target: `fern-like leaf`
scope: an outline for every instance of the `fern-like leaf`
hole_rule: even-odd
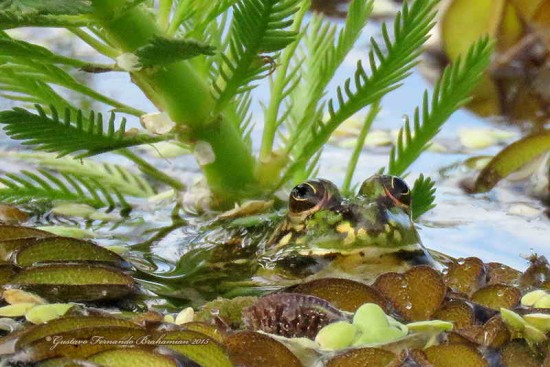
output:
[[[57,153],[61,156],[77,152],[82,152],[75,157],[80,158],[137,145],[156,142],[163,139],[145,135],[125,136],[125,130],[126,119],[122,119],[119,127],[115,129],[115,114],[112,113],[105,130],[101,113],[96,114],[92,111],[88,119],[84,119],[80,111],[74,116],[69,109],[65,109],[65,119],[61,120],[55,107],[50,107],[52,116],[48,116],[41,106],[36,105],[38,115],[21,108],[17,108],[0,112],[0,123],[5,125],[4,130],[12,139],[23,140],[25,145],[34,145],[37,150]]]
[[[411,199],[412,206],[411,209],[413,219],[415,220],[423,214],[434,207],[435,207],[434,200],[435,202],[435,184],[430,177],[425,177],[421,174],[418,179],[414,183],[411,193],[412,198]]]
[[[244,92],[253,88],[250,83],[268,73],[272,65],[269,56],[285,47],[295,39],[296,33],[288,30],[292,23],[292,16],[298,9],[299,0],[240,0],[233,7],[233,20],[230,33],[229,53],[221,55],[221,60],[218,70],[218,76],[220,80],[216,81],[213,86],[217,101],[217,110],[222,110],[236,94]]]
[[[5,202],[20,204],[39,201],[43,202],[64,201],[87,204],[96,208],[120,206],[127,208],[128,204],[117,190],[110,188],[106,188],[93,179],[88,179],[68,174],[63,174],[59,177],[40,169],[37,173],[22,171],[19,175],[11,174],[7,174],[3,177],[0,177],[0,183],[4,185],[0,189],[0,201]]]
[[[171,39],[155,36],[149,43],[139,48],[135,52],[139,59],[140,64],[145,67],[152,66],[162,66],[201,55],[214,55],[214,49],[212,46],[192,40],[180,39]]]
[[[433,26],[438,0],[416,0],[411,7],[405,2],[401,11],[396,16],[394,21],[393,42],[385,23],[382,27],[382,34],[386,51],[382,51],[382,47],[371,37],[371,50],[369,54],[370,74],[369,76],[359,60],[354,77],[346,80],[343,86],[337,87],[337,105],[332,98],[328,104],[330,118],[326,121],[313,126],[309,124],[311,132],[308,137],[302,140],[301,149],[296,154],[296,161],[288,167],[280,183],[286,182],[293,176],[295,172],[303,168],[311,158],[326,142],[334,131],[341,123],[364,107],[380,99],[388,92],[399,87],[399,82],[409,75],[410,69],[414,66],[422,45],[428,37],[428,33]]]
[[[455,111],[469,101],[470,94],[489,63],[493,48],[488,38],[483,38],[472,45],[464,59],[459,58],[445,69],[442,76],[436,85],[431,100],[426,90],[423,97],[422,109],[416,108],[413,120],[413,127],[408,120],[398,133],[397,145],[393,147],[390,156],[388,172],[394,175],[401,175],[429,144],[430,140],[438,133],[442,125],[450,116]]]
[[[38,163],[40,167],[64,174],[70,174],[82,178],[95,180],[101,185],[111,189],[116,189],[122,194],[137,197],[149,197],[156,194],[156,190],[140,175],[123,166],[110,163],[99,162],[89,159],[76,160],[70,157],[64,157],[58,158],[54,155],[46,153],[18,153],[13,155],[16,158]]]

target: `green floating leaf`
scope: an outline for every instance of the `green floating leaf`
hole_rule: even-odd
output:
[[[53,262],[78,261],[105,262],[117,267],[128,266],[120,256],[109,250],[91,242],[67,237],[52,237],[49,238],[26,240],[25,246],[19,249],[13,256],[13,262],[17,265],[25,267],[37,263]]]
[[[512,309],[518,304],[521,298],[521,293],[519,289],[515,287],[499,284],[492,284],[494,285],[489,285],[478,290],[471,296],[471,300],[484,306],[497,310],[501,308]]]
[[[246,331],[242,331],[229,336],[225,340],[225,345],[228,351],[231,361],[234,365],[245,366],[265,366],[268,360],[270,367],[301,367],[302,365],[299,360],[285,345],[266,335],[254,332]]]
[[[14,276],[4,287],[21,289],[35,293],[48,300],[56,302],[79,301],[91,301],[117,299],[129,296],[136,293],[136,285],[132,277],[117,269],[103,266],[83,264],[69,264],[59,265],[41,265],[25,269]]]
[[[86,360],[88,361],[96,363],[102,366],[117,367],[133,367],[137,366],[160,367],[176,367],[181,366],[174,358],[148,351],[139,349],[132,349],[127,348],[123,349],[118,349],[105,351],[91,356]]]
[[[550,132],[549,130],[531,135],[513,143],[497,154],[479,174],[475,182],[473,192],[484,192],[491,189],[502,179],[531,161],[542,154],[550,151]]]
[[[424,213],[435,207],[434,200],[435,202],[435,182],[429,177],[425,177],[421,174],[415,182],[411,191],[411,210],[412,216],[414,220],[418,219]]]
[[[132,146],[156,142],[161,140],[161,138],[144,135],[127,136],[125,130],[126,120],[122,119],[119,127],[115,129],[115,114],[112,112],[105,131],[102,114],[91,111],[87,120],[79,110],[75,118],[68,107],[65,111],[63,120],[60,120],[57,109],[50,105],[51,114],[49,117],[40,105],[35,105],[38,115],[21,108],[17,108],[0,112],[0,123],[5,125],[4,129],[8,136],[16,140],[23,140],[25,145],[34,145],[35,149],[57,153],[61,156],[81,151],[75,158],[87,157]]]
[[[223,367],[231,367],[233,366],[225,349],[217,342],[206,335],[198,332],[187,330],[162,333],[162,340],[167,342],[165,346],[170,349],[188,358],[202,366]]]
[[[61,357],[83,359],[103,351],[117,348],[116,342],[124,343],[125,340],[133,341],[148,334],[147,330],[140,328],[117,326],[111,326],[92,327],[73,330],[65,332],[60,332],[51,337],[47,336],[19,349],[13,358],[13,360],[21,362],[36,362],[52,358]],[[54,344],[56,340],[69,341],[65,343]],[[89,341],[81,343],[70,343],[71,340],[80,341]],[[98,340],[105,340],[105,343],[98,342]],[[112,340],[112,344],[107,342]],[[96,339],[95,343],[91,342]]]
[[[133,328],[139,329],[138,325],[128,320],[114,317],[86,316],[68,316],[49,321],[47,324],[39,324],[26,329],[19,337],[15,346],[18,349],[25,347],[38,340],[43,338],[74,330],[85,328],[92,328],[105,326]]]
[[[324,299],[340,310],[351,312],[355,312],[360,306],[366,303],[374,303],[386,310],[387,304],[387,300],[375,289],[363,283],[348,279],[338,278],[322,278],[303,283],[292,289],[293,292],[315,296]]]
[[[424,351],[427,357],[428,361],[432,363],[435,367],[461,367],[465,366],[472,367],[488,367],[489,365],[482,355],[477,349],[470,345],[462,344],[450,344],[448,345],[440,345],[429,347]]]
[[[149,43],[139,48],[135,51],[135,55],[137,55],[140,63],[143,67],[167,65],[179,61],[195,57],[201,55],[214,55],[215,48],[211,46],[194,40],[178,39],[170,39],[158,36],[156,36],[148,42]]]
[[[383,367],[397,365],[400,360],[394,353],[382,349],[374,348],[362,348],[348,351],[329,360],[325,367],[337,367],[362,366]]]
[[[53,320],[58,318],[66,314],[75,305],[64,303],[55,303],[51,304],[37,305],[29,310],[25,314],[25,318],[30,322],[34,324],[39,324]]]
[[[28,227],[11,225],[0,225],[0,241],[6,241],[15,239],[30,238],[36,238],[51,237],[56,236],[49,232],[44,231],[37,229]]]

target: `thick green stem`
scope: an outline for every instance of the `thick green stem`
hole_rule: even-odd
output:
[[[162,68],[147,68],[132,73],[133,80],[145,92],[154,91],[155,97],[153,101],[159,110],[167,112],[186,138],[193,143],[201,142],[201,150],[210,151],[209,160],[199,156],[199,162],[211,189],[216,198],[223,203],[234,201],[251,194],[258,186],[254,174],[254,159],[238,129],[238,125],[234,118],[235,114],[227,113],[223,116],[212,116],[214,102],[208,83],[192,67],[189,62],[182,61]],[[137,6],[120,14],[126,0],[93,0],[93,4],[103,26],[104,31],[123,52],[133,52],[148,42],[153,35],[162,34],[154,18]]]
[[[353,177],[357,164],[360,154],[364,146],[365,140],[373,122],[380,110],[380,99],[371,106],[356,142],[354,149],[351,156],[346,170],[346,175],[342,187],[342,192],[349,193]]]

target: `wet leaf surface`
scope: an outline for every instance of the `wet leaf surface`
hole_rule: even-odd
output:
[[[232,367],[232,364],[224,347],[206,335],[195,331],[187,330],[178,330],[180,331],[158,332],[156,336],[152,336],[150,339],[159,341],[158,345],[165,343],[165,347],[186,357],[202,366],[223,367]]]
[[[486,271],[484,264],[480,259],[471,257],[451,263],[448,267],[447,272],[444,276],[445,282],[453,291],[470,295],[485,283]]]
[[[519,302],[521,298],[521,293],[517,288],[510,286],[499,284],[493,284],[480,289],[472,295],[471,300],[484,306],[494,309],[506,308],[509,309],[514,308]]]
[[[326,367],[360,367],[364,366],[381,367],[397,367],[400,363],[400,358],[395,354],[389,351],[377,348],[361,348],[359,349],[351,350],[332,358],[327,362]]]
[[[409,321],[418,321],[430,319],[431,317],[441,305],[445,296],[446,288],[440,273],[426,266],[419,266],[408,270],[405,274],[391,273],[386,273],[378,277],[373,286],[380,291],[391,303],[397,312]]]
[[[460,300],[452,300],[444,303],[434,314],[431,318],[453,322],[456,329],[460,329],[464,328],[473,324],[475,320],[474,310],[465,302]]]
[[[81,264],[50,265],[38,266],[25,269],[13,277],[4,287],[8,289],[13,288],[23,289],[37,294],[50,301],[86,301],[116,299],[131,295],[136,293],[136,284],[132,277],[115,268],[96,265]]]
[[[387,301],[377,290],[363,283],[347,279],[337,278],[322,278],[303,283],[292,289],[293,292],[315,296],[326,300],[334,306],[343,311],[354,312],[362,305],[366,303],[374,303],[385,309],[387,308]]]
[[[500,356],[503,367],[514,367],[518,366],[527,367],[541,367],[542,360],[527,344],[525,341],[519,340],[514,340],[504,346],[500,352]]]
[[[474,192],[484,192],[489,190],[495,186],[500,180],[517,170],[543,153],[550,151],[550,131],[544,131],[526,137],[509,145],[492,159],[479,174],[474,185]]]
[[[44,231],[37,229],[29,227],[18,226],[12,225],[0,225],[0,241],[7,241],[16,239],[29,238],[36,238],[51,237],[56,236],[49,232]]]
[[[121,267],[128,264],[117,254],[91,242],[65,237],[52,237],[47,238],[28,240],[24,247],[18,249],[13,256],[13,261],[16,265],[23,266],[29,266],[35,263],[59,262],[82,261],[109,263],[114,266]]]
[[[255,332],[247,331],[242,331],[229,336],[224,340],[231,360],[234,365],[245,367],[262,367],[266,366],[277,367],[303,367],[298,358],[285,346],[281,343],[266,335]]]
[[[456,331],[457,333],[473,343],[486,347],[499,348],[510,340],[511,336],[506,326],[500,317],[501,316],[495,316],[489,320],[483,325],[472,325]]]
[[[96,363],[102,366],[115,367],[134,367],[138,366],[163,367],[177,367],[179,366],[176,360],[168,356],[144,350],[136,349],[117,349],[101,352],[91,356],[88,361]]]
[[[489,365],[480,352],[475,348],[471,346],[463,344],[449,344],[447,345],[443,345],[433,346],[426,349],[424,351],[428,361],[433,364],[434,367],[462,367],[466,366],[471,367],[488,367]]]

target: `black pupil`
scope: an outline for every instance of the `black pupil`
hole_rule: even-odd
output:
[[[401,194],[405,194],[409,192],[409,189],[407,185],[403,180],[396,178],[395,177],[393,184],[393,188],[394,192]]]
[[[299,199],[304,199],[310,196],[312,196],[313,192],[312,188],[308,185],[304,184],[300,184],[293,189],[292,194],[293,197]]]

